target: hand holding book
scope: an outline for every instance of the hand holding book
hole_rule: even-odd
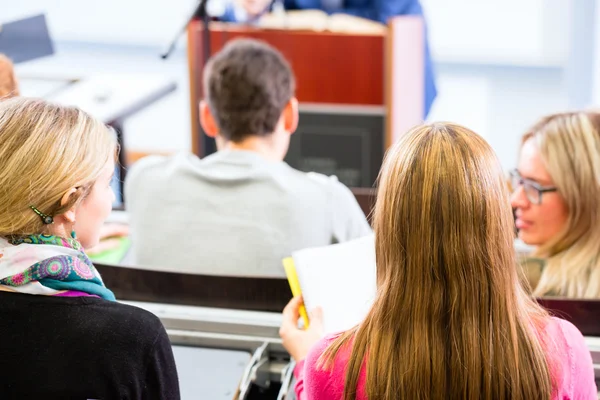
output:
[[[298,323],[300,316],[300,307],[303,307],[303,301],[301,296],[295,296],[287,305],[283,311],[283,318],[279,333],[282,339],[283,345],[294,360],[299,361],[303,360],[307,355],[312,346],[320,339],[322,338],[324,334],[322,309],[319,307],[315,308],[310,314],[310,318],[311,324],[307,329],[299,328]]]

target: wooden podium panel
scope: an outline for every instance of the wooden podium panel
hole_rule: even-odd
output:
[[[360,105],[384,105],[383,85],[373,82],[382,82],[384,74],[384,35],[351,35],[338,33],[280,30],[267,30],[230,24],[214,23],[211,27],[211,54],[220,51],[229,40],[242,37],[257,39],[268,43],[279,50],[290,63],[296,76],[297,86],[296,96],[300,102]],[[189,46],[195,54],[203,55],[202,42],[203,27],[201,21],[195,21],[190,24],[188,34]],[[203,60],[201,56],[193,67],[190,76],[198,94],[202,95],[202,84],[201,79]]]

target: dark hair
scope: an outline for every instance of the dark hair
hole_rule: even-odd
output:
[[[204,82],[205,98],[216,121],[221,136],[234,142],[238,142],[251,135],[265,136],[273,132],[286,105],[294,95],[295,87],[295,79],[289,64],[279,52],[264,42],[248,39],[238,39],[230,42],[219,52],[210,59],[204,71]]]

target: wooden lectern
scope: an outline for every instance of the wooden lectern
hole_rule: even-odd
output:
[[[379,108],[385,110],[386,120],[385,149],[410,127],[422,121],[424,113],[424,29],[422,18],[411,16],[391,18],[386,34],[360,34],[264,29],[221,23],[211,23],[210,49],[213,54],[221,49],[231,39],[245,37],[263,40],[278,49],[291,63],[297,82],[297,97],[301,106],[320,107],[344,106],[351,110]],[[203,96],[202,68],[205,64],[202,37],[204,33],[201,21],[192,21],[188,27],[188,50],[190,85],[192,129],[192,149],[195,154],[204,156],[198,119],[198,105]]]

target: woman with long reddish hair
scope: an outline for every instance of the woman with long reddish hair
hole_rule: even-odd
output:
[[[296,325],[301,298],[294,298],[284,311],[284,321],[280,331],[285,347],[298,362],[296,391],[300,399],[373,399],[381,400],[404,399],[595,399],[597,395],[591,358],[580,332],[569,322],[549,316],[521,287],[513,246],[514,226],[511,207],[502,169],[491,147],[477,134],[459,125],[438,123],[413,128],[389,150],[382,168],[374,217],[378,295],[365,321],[349,331],[320,338],[321,325],[316,315],[307,331],[299,330]]]

